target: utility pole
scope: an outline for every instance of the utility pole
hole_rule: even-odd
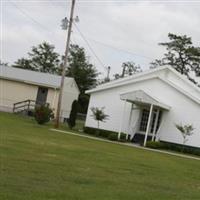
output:
[[[62,75],[61,79],[60,90],[58,100],[57,111],[56,113],[55,128],[58,128],[59,127],[60,119],[61,108],[63,92],[64,83],[65,77],[65,73],[68,62],[68,56],[70,41],[71,34],[73,21],[73,17],[75,4],[75,0],[72,0],[72,2],[70,14],[69,26],[68,30],[66,46],[64,60],[64,62],[62,66],[61,65],[62,69]]]

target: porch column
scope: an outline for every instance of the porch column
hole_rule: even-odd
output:
[[[127,100],[125,100],[124,107],[123,108],[123,112],[120,124],[120,126],[118,134],[118,141],[120,138],[120,134],[121,136],[122,129],[124,118],[126,108],[126,104]]]
[[[156,115],[156,117],[153,131],[152,140],[153,142],[155,137],[157,127],[159,114],[160,110],[158,108]]]
[[[147,139],[150,128],[151,121],[153,109],[153,104],[151,104],[150,110],[149,114],[147,127],[145,135],[144,144],[145,147],[146,145]]]
[[[159,141],[160,137],[160,131],[163,126],[163,125],[165,121],[166,113],[164,113],[166,112],[162,113],[161,121],[158,129],[155,137],[155,141]]]
[[[134,104],[132,102],[131,106],[131,110],[130,113],[128,127],[129,125],[128,130],[129,130],[127,134],[126,135],[126,141],[128,139],[128,135],[130,131],[131,119],[132,118],[133,106]]]

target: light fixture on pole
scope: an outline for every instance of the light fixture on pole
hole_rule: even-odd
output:
[[[74,19],[73,17],[75,4],[75,0],[72,0],[71,10],[70,15],[70,20],[69,20],[66,18],[63,19],[61,25],[62,29],[66,30],[68,29],[67,39],[65,53],[64,57],[64,61],[62,65],[61,66],[62,75],[61,78],[60,89],[59,93],[57,109],[55,123],[55,128],[57,128],[59,127],[60,119],[61,107],[62,103],[63,89],[64,85],[65,73],[67,67],[68,61],[68,55],[70,44],[70,40],[72,29],[72,25],[74,20],[77,21],[77,17]]]

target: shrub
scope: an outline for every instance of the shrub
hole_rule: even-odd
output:
[[[200,156],[200,148],[194,147],[183,145],[177,144],[166,142],[161,142],[164,144],[165,148],[166,149],[175,151],[184,153],[196,155]]]
[[[120,136],[120,140],[121,142],[125,142],[126,140],[126,134],[125,133],[121,133]]]
[[[174,151],[179,152],[190,154],[196,155],[200,156],[200,148],[188,146],[177,144],[166,142],[162,142],[164,141],[158,142],[148,141],[146,145],[147,147],[155,149],[162,149]]]
[[[112,133],[117,133],[115,132],[106,130],[100,129],[89,127],[84,127],[84,132],[88,134],[95,135],[96,135],[96,132],[100,133],[99,134],[99,136],[104,137],[108,137],[108,135],[110,135]]]
[[[108,135],[114,134],[118,135],[118,133],[116,132],[106,130],[100,129],[89,127],[84,127],[84,132],[91,135],[99,136],[104,138],[108,138],[110,136]]]
[[[117,141],[118,139],[118,134],[116,133],[111,133],[108,137],[109,140],[113,141]]]
[[[105,138],[107,138],[111,140],[117,141],[118,139],[118,132],[111,131],[100,129],[89,127],[84,127],[84,132],[91,135],[99,136]],[[126,139],[126,135],[125,133],[121,133],[120,137],[120,141],[123,142],[127,141]]]
[[[84,127],[83,129],[85,133],[92,135],[95,135],[96,129],[88,127]]]
[[[50,119],[54,117],[52,109],[51,110],[48,106],[40,105],[42,106],[37,106],[35,109],[34,114],[35,120],[36,120],[38,124],[44,124],[50,121]]]
[[[112,133],[105,130],[102,131],[98,130],[100,131],[100,136],[106,138],[108,138],[109,135],[112,134]]]
[[[99,130],[97,130],[99,129],[95,130],[95,136],[97,136],[97,137],[101,135],[99,134],[101,134]]]
[[[70,115],[68,120],[67,120],[69,128],[71,129],[76,125],[76,121],[78,108],[78,101],[76,100],[74,100],[72,104],[71,109]]]
[[[154,141],[148,141],[146,144],[147,147],[155,149],[161,149],[165,148],[165,145],[163,143]]]

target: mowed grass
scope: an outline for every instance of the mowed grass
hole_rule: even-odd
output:
[[[0,113],[0,151],[1,161],[0,188],[0,199],[5,200],[55,200],[148,200],[163,200],[167,199],[172,200],[185,200],[200,199],[200,161],[181,158],[147,151],[130,147],[98,141],[71,135],[49,131],[50,125],[44,126],[39,126],[31,119],[25,118],[10,114]]]

